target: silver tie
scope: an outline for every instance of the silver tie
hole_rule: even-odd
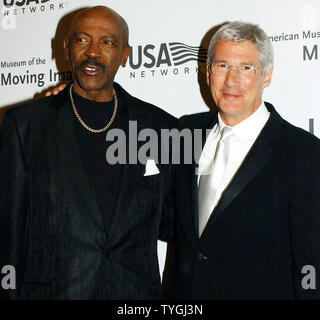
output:
[[[231,136],[233,135],[232,129],[228,127],[224,127],[220,133],[220,138],[217,144],[216,151],[213,159],[207,168],[205,169],[200,178],[199,187],[199,235],[201,235],[207,223],[214,208],[214,203],[216,202],[217,192],[220,185],[222,181],[226,170],[229,157],[230,145],[229,141]]]

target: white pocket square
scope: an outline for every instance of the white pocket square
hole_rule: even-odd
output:
[[[160,172],[158,168],[153,159],[148,159],[145,167],[145,172],[144,176],[147,176],[159,174]]]

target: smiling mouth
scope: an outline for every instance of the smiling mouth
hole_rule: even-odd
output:
[[[86,74],[90,76],[95,76],[99,75],[102,71],[102,70],[99,66],[93,65],[85,65],[81,67],[81,70]]]

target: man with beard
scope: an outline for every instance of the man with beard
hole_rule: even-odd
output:
[[[106,151],[112,142],[106,140],[106,133],[113,128],[121,129],[128,138],[129,121],[136,121],[137,130],[151,128],[158,133],[163,128],[169,129],[176,126],[176,119],[160,109],[133,97],[114,81],[119,66],[125,66],[130,50],[128,42],[128,27],[123,18],[107,7],[99,6],[80,11],[74,18],[64,43],[65,55],[73,71],[74,79],[61,93],[8,110],[4,117],[0,132],[0,266],[11,265],[16,269],[16,289],[2,290],[1,294],[6,298],[17,299],[156,299],[161,297],[161,289],[157,253],[157,238],[165,240],[172,232],[172,211],[169,204],[171,165],[156,164],[157,158],[147,163],[111,165],[106,158]],[[133,150],[126,143],[126,150]]]

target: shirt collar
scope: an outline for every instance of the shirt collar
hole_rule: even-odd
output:
[[[235,126],[231,127],[225,124],[221,118],[218,112],[218,121],[217,136],[224,127],[228,127],[232,128],[233,133],[242,141],[251,141],[256,139],[259,134],[266,123],[270,115],[270,113],[267,109],[263,102],[256,111],[247,118]]]

